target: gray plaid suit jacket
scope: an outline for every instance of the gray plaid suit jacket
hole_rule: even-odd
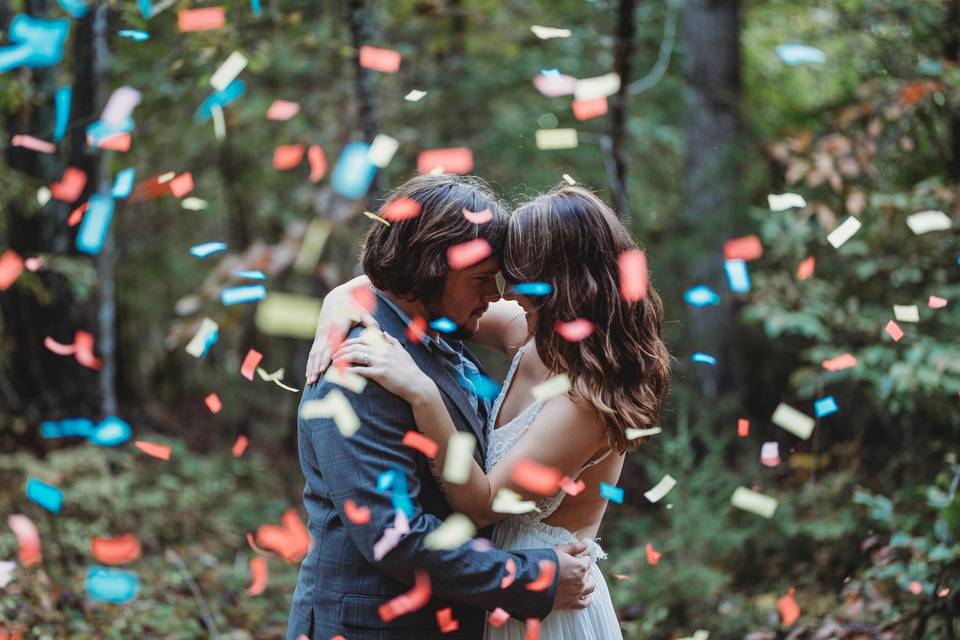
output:
[[[302,563],[288,623],[286,640],[295,640],[303,633],[312,640],[328,640],[339,633],[349,640],[425,640],[431,638],[470,640],[482,638],[486,611],[501,607],[518,619],[546,617],[552,607],[558,584],[558,576],[548,590],[534,593],[524,586],[539,576],[538,560],[558,561],[553,549],[505,552],[500,550],[478,551],[469,542],[454,550],[427,550],[423,541],[452,511],[429,469],[425,455],[400,443],[406,431],[417,428],[409,404],[370,380],[359,395],[324,380],[304,390],[301,402],[319,399],[335,387],[342,390],[360,419],[361,427],[350,439],[342,436],[331,419],[298,420],[299,456],[305,480],[304,500],[313,547]],[[486,441],[484,427],[471,409],[469,399],[443,364],[421,344],[411,342],[405,335],[406,325],[387,304],[380,302],[374,314],[382,329],[400,340],[421,369],[437,383],[457,430],[474,433],[479,440],[475,457],[482,467]],[[395,514],[389,493],[377,491],[377,476],[393,467],[403,471],[414,510],[409,533],[380,561],[374,560],[373,545],[393,523]],[[380,619],[378,606],[410,589],[417,569],[428,571],[433,594],[427,606],[386,623]],[[352,524],[343,511],[346,498],[369,508],[373,519],[366,525]],[[435,612],[451,606],[460,630],[442,635]],[[515,581],[506,589],[500,589],[507,559],[513,559],[518,569]],[[477,536],[489,537],[490,530],[481,530]],[[357,327],[350,337],[360,334]]]

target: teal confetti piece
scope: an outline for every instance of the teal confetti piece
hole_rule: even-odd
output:
[[[127,168],[122,170],[116,175],[113,187],[112,186],[111,196],[116,199],[122,199],[127,197],[132,190],[134,183],[136,171],[135,168]]]
[[[62,490],[55,486],[43,482],[35,478],[28,477],[26,487],[26,495],[28,499],[42,507],[53,513],[59,513],[62,507],[64,499]]]
[[[223,107],[243,96],[245,92],[246,86],[245,82],[240,79],[235,79],[226,88],[221,91],[214,92],[203,101],[194,114],[194,120],[199,123],[203,123],[209,120],[212,116],[214,106]]]
[[[716,358],[708,354],[700,352],[695,352],[691,357],[691,361],[697,363],[701,363],[711,365],[716,365]]]
[[[132,430],[129,424],[122,420],[114,416],[110,416],[97,425],[89,440],[93,445],[108,447],[113,447],[128,441],[132,435]]]
[[[807,64],[824,64],[827,60],[826,54],[817,48],[801,44],[784,44],[776,47],[776,55],[786,64],[792,66]]]
[[[210,255],[224,251],[228,248],[228,245],[222,242],[208,242],[193,246],[190,249],[190,253],[196,257],[202,259],[207,257]]]
[[[253,280],[265,280],[265,275],[262,271],[256,270],[251,271],[236,271],[232,274],[237,277]]]
[[[152,18],[152,5],[151,0],[137,0],[138,8],[143,18],[148,19]]]
[[[369,158],[370,145],[364,142],[355,141],[348,144],[343,149],[331,174],[331,184],[334,191],[344,197],[350,199],[359,199],[366,195],[378,168]]]
[[[624,494],[624,489],[612,485],[605,482],[600,482],[600,496],[607,500],[619,504],[623,504]]]
[[[839,408],[833,396],[831,395],[816,400],[814,404],[815,414],[819,419],[833,414],[839,411]]]
[[[251,0],[251,8],[253,15],[259,17],[261,13],[261,0]]]
[[[131,30],[127,29],[125,30],[121,30],[118,32],[118,36],[128,38],[133,40],[137,42],[145,41],[150,39],[150,34],[144,31],[140,30]]]
[[[221,302],[226,306],[243,303],[257,301],[266,297],[267,293],[266,288],[262,285],[250,285],[224,289],[221,293]]]
[[[512,286],[513,292],[519,295],[538,296],[548,295],[553,289],[551,284],[544,282],[528,282],[524,283],[519,283]]]
[[[58,3],[61,8],[73,18],[81,18],[86,14],[88,7],[86,3],[79,0],[58,0]]]
[[[473,387],[472,391],[480,398],[491,400],[495,399],[499,394],[501,389],[500,385],[490,378],[482,374],[469,372],[465,374],[465,377]]]
[[[684,294],[684,298],[687,303],[696,307],[701,307],[709,305],[719,305],[720,299],[718,295],[707,285],[699,285],[688,290]]]
[[[40,424],[40,431],[41,437],[48,439],[72,437],[80,437],[87,438],[93,433],[94,425],[91,420],[84,418],[73,418],[59,421],[45,421]]]
[[[133,600],[136,596],[139,589],[139,579],[134,572],[94,565],[88,568],[85,582],[86,592],[90,598],[116,604],[122,604]]]
[[[429,323],[430,328],[431,328],[442,333],[451,333],[457,329],[457,325],[453,321],[446,317],[441,317]]]
[[[54,142],[58,142],[62,140],[66,132],[69,120],[70,114],[72,95],[72,87],[69,85],[65,85],[58,88],[55,93],[55,126],[53,138]]]
[[[414,517],[414,511],[412,503],[408,493],[407,481],[402,471],[394,468],[380,474],[377,480],[377,489],[382,492],[390,490],[392,508],[402,510],[410,520]]]
[[[69,20],[65,19],[52,20],[34,17],[21,13],[13,17],[9,26],[7,37],[12,46],[0,47],[0,74],[22,65],[33,68],[53,66],[60,63],[63,56],[63,47],[69,32]]]
[[[751,283],[748,268],[746,262],[742,259],[733,259],[724,261],[724,268],[727,277],[730,290],[736,293],[746,293],[751,291]]]
[[[114,202],[111,197],[101,194],[94,194],[89,198],[87,211],[82,220],[76,239],[77,249],[82,252],[93,255],[99,254],[105,242],[114,211]]]

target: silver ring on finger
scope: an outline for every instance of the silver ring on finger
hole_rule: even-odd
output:
[[[369,366],[369,354],[365,352],[363,354],[362,352],[362,357],[361,361],[363,366]]]

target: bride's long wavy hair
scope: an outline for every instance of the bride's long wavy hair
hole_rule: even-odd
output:
[[[637,246],[618,216],[591,191],[578,187],[560,185],[519,207],[510,218],[502,270],[507,283],[542,281],[552,284],[551,294],[528,297],[538,314],[533,332],[539,356],[550,371],[567,373],[572,383],[571,400],[596,408],[605,429],[610,447],[620,452],[635,449],[639,441],[626,439],[627,427],[644,428],[655,425],[668,385],[671,359],[662,337],[663,307],[657,291],[650,285],[644,298],[631,302],[620,296],[618,255]],[[557,322],[569,322],[581,318],[591,321],[595,328],[591,335],[579,342],[567,342],[556,330]]]

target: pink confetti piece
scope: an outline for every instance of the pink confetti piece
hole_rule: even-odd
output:
[[[67,220],[67,225],[71,227],[75,226],[82,221],[83,216],[87,209],[89,204],[88,202],[84,202],[72,211]]]
[[[539,74],[533,78],[533,84],[538,91],[545,96],[550,97],[557,97],[570,95],[574,94],[576,82],[576,78],[568,75],[551,75]]]
[[[295,102],[277,99],[271,104],[266,113],[266,118],[270,120],[279,121],[285,121],[290,119],[300,112],[300,105]]]
[[[815,257],[811,256],[800,262],[797,271],[797,278],[802,281],[812,276],[815,268]]]
[[[74,354],[76,350],[75,344],[63,344],[56,341],[48,335],[44,340],[44,346],[49,350],[58,355],[65,356]]]
[[[584,480],[578,480],[575,482],[568,476],[564,476],[560,481],[559,485],[560,489],[564,491],[567,495],[575,496],[582,492],[586,487]]]
[[[422,151],[418,156],[418,173],[427,174],[437,170],[447,174],[453,174],[464,175],[469,173],[473,170],[474,162],[472,151],[466,147],[458,147],[454,148],[442,148]]]
[[[626,301],[637,301],[646,296],[648,285],[648,270],[645,252],[639,249],[631,249],[619,254],[618,261],[620,284],[620,294]]]
[[[387,203],[381,210],[382,217],[387,220],[393,222],[405,220],[414,218],[421,213],[421,205],[409,197],[404,197]]]
[[[505,565],[506,575],[501,579],[500,588],[505,589],[512,585],[515,580],[517,568],[514,559],[506,559]]]
[[[918,580],[913,580],[909,582],[908,588],[911,593],[915,595],[921,595],[923,591],[922,585]]]
[[[0,292],[9,288],[21,274],[23,269],[23,260],[17,253],[8,248],[0,257]]]
[[[38,563],[42,560],[41,542],[37,528],[27,515],[13,514],[8,517],[8,526],[13,531],[18,543],[18,560],[23,566],[28,567]]]
[[[448,261],[452,269],[457,270],[465,269],[482,261],[492,255],[492,248],[488,242],[482,238],[477,238],[467,242],[461,243],[453,246],[448,249]]]
[[[932,309],[938,309],[947,306],[948,300],[944,298],[932,295],[928,299],[928,307]]]
[[[896,322],[892,320],[890,320],[885,327],[884,330],[896,343],[904,336],[904,332],[902,330]]]
[[[351,499],[345,499],[343,506],[345,514],[350,522],[357,525],[363,525],[369,523],[372,518],[369,508],[365,506],[359,506]]]
[[[190,172],[185,172],[169,181],[170,192],[176,197],[181,197],[191,192],[194,187],[194,183],[192,175]]]
[[[737,432],[739,437],[748,437],[750,428],[750,423],[748,419],[739,418],[737,424]]]
[[[540,571],[537,579],[527,584],[526,588],[531,591],[538,592],[546,590],[552,585],[554,577],[556,573],[556,563],[549,560],[540,560],[538,563]]]
[[[11,142],[12,146],[25,148],[43,153],[52,154],[56,152],[56,146],[52,143],[40,139],[33,136],[23,134],[13,135]]]
[[[763,250],[761,242],[758,236],[754,235],[748,235],[729,240],[724,243],[724,260],[741,259],[748,262],[758,259],[762,256]]]
[[[263,354],[253,349],[249,349],[243,361],[240,371],[242,376],[252,381],[254,378],[254,374],[263,357]]]
[[[247,595],[252,596],[256,596],[263,593],[268,583],[268,565],[266,559],[262,557],[257,556],[250,559],[251,583],[246,591]]]
[[[540,636],[541,621],[535,618],[530,618],[526,620],[526,631],[523,640],[539,640]]]
[[[137,536],[131,532],[112,538],[103,538],[96,536],[91,537],[91,549],[93,557],[100,563],[113,566],[128,564],[141,557],[141,545]]]
[[[219,413],[222,409],[223,405],[219,397],[216,393],[212,393],[205,397],[204,401],[209,410],[214,414]]]
[[[466,208],[462,208],[462,212],[465,218],[470,222],[474,224],[483,224],[490,221],[494,215],[492,213],[488,208],[478,212],[473,212]]]
[[[217,29],[222,28],[225,24],[225,13],[223,7],[210,7],[208,8],[192,9],[179,11],[177,15],[178,21],[178,27],[181,32],[193,32]]]
[[[236,440],[231,450],[232,455],[235,459],[241,457],[246,450],[249,444],[249,440],[247,436],[243,435],[239,435]]]
[[[278,170],[289,170],[295,168],[302,161],[304,154],[304,145],[300,144],[295,144],[291,145],[280,145],[275,147],[273,155],[273,167]]]
[[[506,623],[506,621],[510,619],[510,614],[503,609],[498,607],[488,616],[488,621],[495,627],[499,627]]]
[[[605,115],[608,111],[608,104],[606,96],[597,98],[581,100],[574,100],[571,105],[573,114],[578,121],[582,121]]]
[[[794,597],[795,589],[791,587],[785,595],[777,600],[777,605],[783,626],[791,626],[800,618],[800,609]]]
[[[648,542],[645,546],[645,550],[646,560],[649,565],[656,565],[661,557],[662,553],[655,550],[652,544]]]
[[[307,157],[310,168],[310,173],[308,178],[311,183],[316,183],[325,175],[327,168],[327,162],[325,154],[321,146],[313,143],[308,149]]]
[[[528,458],[524,458],[514,463],[510,470],[510,479],[527,491],[540,495],[549,496],[555,493],[564,474],[555,467],[539,463]]]
[[[568,322],[557,321],[555,328],[562,338],[569,342],[578,342],[583,340],[590,336],[594,330],[594,325],[588,320],[579,317],[578,319]]]
[[[851,353],[847,353],[822,361],[822,367],[829,371],[838,371],[856,366],[857,362],[856,358]]]
[[[35,272],[39,270],[43,264],[42,258],[36,257],[31,257],[24,260],[23,265],[28,271]]]
[[[387,49],[368,46],[362,46],[359,52],[359,63],[361,67],[385,73],[394,73],[398,71],[400,67],[402,58],[401,54],[394,50]]]
[[[409,532],[409,522],[403,510],[397,509],[395,513],[394,525],[390,527],[386,527],[381,537],[373,546],[374,559],[377,561],[381,560],[389,551],[396,547],[403,535]]]
[[[436,612],[436,614],[438,625],[442,633],[450,633],[459,629],[459,622],[453,618],[451,607],[447,607]]]

